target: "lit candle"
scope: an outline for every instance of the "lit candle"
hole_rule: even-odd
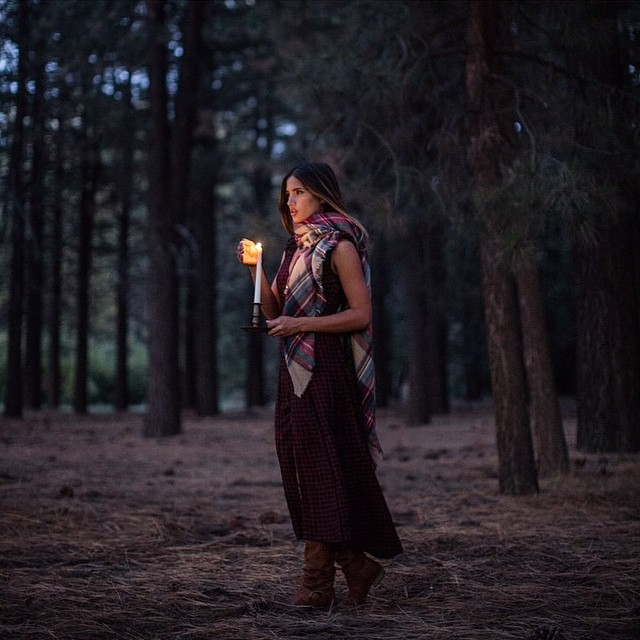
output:
[[[261,291],[262,269],[262,247],[261,243],[257,243],[255,246],[258,255],[257,259],[256,272],[254,294],[254,304],[261,304]]]

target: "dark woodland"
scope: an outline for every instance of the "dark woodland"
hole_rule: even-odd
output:
[[[520,638],[524,640],[640,639],[640,99],[640,1],[595,0],[0,0],[0,439],[0,580],[11,595],[0,607],[0,637],[12,638],[369,638]],[[369,612],[293,618],[269,586],[282,562],[289,573],[277,589],[296,579],[287,559],[292,547],[268,436],[277,376],[278,342],[241,331],[251,318],[252,282],[235,255],[241,237],[263,242],[266,273],[274,276],[286,237],[276,207],[281,176],[305,159],[329,162],[338,175],[349,206],[370,232],[377,396],[390,465],[382,470],[409,552]],[[160,596],[167,615],[189,609],[194,624],[153,620],[144,592],[139,593],[147,623],[128,626],[114,615],[116,603],[80,597],[91,583],[133,597],[138,577],[106,540],[111,536],[148,581],[158,578],[153,549],[166,558],[207,553],[208,562],[242,563],[246,582],[235,588],[233,567],[199,581],[185,566],[174,566],[176,590]],[[502,602],[496,581],[505,578],[506,564],[489,565],[512,525],[514,566],[530,557],[527,590]],[[487,572],[473,584],[487,594],[487,611],[462,622],[475,590],[448,592],[448,585],[485,558]],[[578,593],[575,612],[547,605],[539,616],[512,618],[566,578],[567,593]],[[249,468],[210,482],[234,457],[250,467],[258,456],[254,492]],[[567,555],[564,578],[554,574],[552,537]],[[617,583],[615,605],[594,616],[611,580]],[[100,624],[71,623],[95,606],[104,607]],[[130,486],[109,485],[109,464],[92,485],[106,459]],[[597,575],[587,553],[590,539],[603,568]],[[53,584],[64,581],[68,598],[55,599]],[[260,575],[251,577],[251,551],[257,554]],[[246,451],[234,440],[246,429]],[[611,534],[609,548],[597,522]],[[576,548],[566,527],[576,529]]]

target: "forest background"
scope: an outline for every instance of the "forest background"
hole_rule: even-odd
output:
[[[237,241],[243,236],[263,241],[266,273],[274,275],[285,238],[276,207],[280,178],[290,166],[304,159],[328,161],[337,171],[350,207],[371,232],[378,405],[401,407],[409,424],[425,424],[457,403],[492,399],[495,411],[501,492],[517,494],[536,492],[538,474],[566,473],[568,461],[559,397],[575,399],[577,447],[589,451],[640,451],[640,198],[638,125],[640,9],[639,2],[537,2],[369,0],[4,0],[0,1],[0,178],[2,182],[0,262],[4,286],[0,290],[0,384],[6,417],[20,418],[25,410],[142,410],[147,437],[179,434],[185,409],[207,417],[238,406],[257,407],[273,402],[278,356],[275,341],[242,332],[251,315],[252,288],[249,276],[234,258]]]

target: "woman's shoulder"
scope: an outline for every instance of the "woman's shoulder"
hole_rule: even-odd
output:
[[[338,241],[331,252],[331,262],[332,270],[339,274],[341,270],[345,270],[350,271],[361,266],[361,257],[359,252],[354,243],[352,238],[347,237]]]
[[[345,234],[341,234],[337,239],[334,248],[333,246],[333,251],[334,255],[336,252],[340,255],[348,255],[353,254],[357,256],[358,254],[358,249],[355,242],[354,238],[350,236]]]

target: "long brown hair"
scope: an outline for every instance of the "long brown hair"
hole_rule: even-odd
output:
[[[294,234],[294,227],[288,205],[288,195],[286,189],[287,180],[291,177],[295,177],[315,196],[327,204],[328,208],[342,214],[361,230],[364,238],[368,235],[363,225],[355,218],[346,212],[346,206],[337,179],[333,170],[328,164],[320,162],[304,162],[294,167],[283,177],[280,190],[278,206],[282,224],[289,234]]]

